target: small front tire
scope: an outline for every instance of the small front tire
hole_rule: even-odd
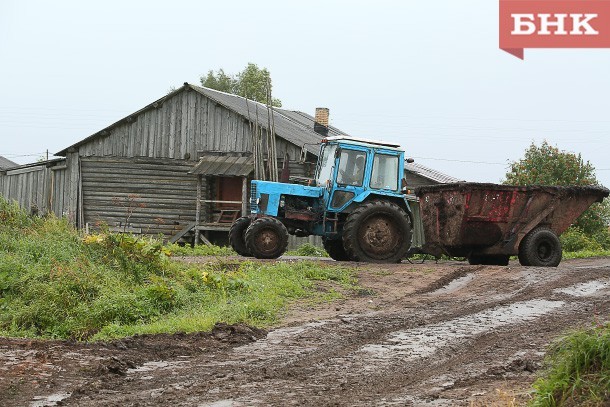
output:
[[[255,258],[262,259],[274,259],[280,257],[286,250],[288,243],[288,233],[286,227],[277,219],[269,217],[263,217],[253,221],[247,229],[245,233],[245,240],[246,246],[249,251]]]
[[[246,257],[252,257],[252,253],[248,249],[245,242],[245,232],[250,225],[252,220],[250,217],[240,217],[233,223],[230,229],[229,234],[229,241],[234,251],[240,255]]]

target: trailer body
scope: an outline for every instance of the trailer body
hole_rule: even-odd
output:
[[[420,214],[426,240],[421,251],[437,256],[444,255],[464,257],[485,263],[485,259],[495,259],[501,263],[507,261],[508,256],[523,254],[523,243],[526,236],[536,230],[544,229],[558,237],[587,209],[595,202],[600,202],[609,195],[610,190],[597,186],[517,186],[475,183],[454,183],[417,188],[416,193],[420,202]]]

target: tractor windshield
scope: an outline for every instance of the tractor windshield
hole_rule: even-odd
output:
[[[383,189],[397,191],[399,187],[398,182],[399,157],[394,155],[384,154],[376,154],[373,161],[373,167],[371,177],[370,187],[376,189]]]
[[[327,145],[322,148],[321,153],[319,159],[318,169],[316,178],[316,182],[318,186],[325,186],[327,181],[331,179],[333,167],[335,162],[335,157],[336,145]]]

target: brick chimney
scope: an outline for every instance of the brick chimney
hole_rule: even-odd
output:
[[[327,108],[318,107],[315,111],[315,116],[314,131],[325,137],[328,136],[329,114],[329,109]]]

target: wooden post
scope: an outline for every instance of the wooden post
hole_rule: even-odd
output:
[[[243,176],[242,181],[242,201],[241,216],[248,216],[248,207],[249,199],[247,191],[247,182],[248,178]]]
[[[200,232],[198,228],[200,224],[201,214],[202,186],[202,175],[198,173],[197,180],[197,191],[196,208],[195,227],[195,231],[194,244],[199,244],[199,236]]]

